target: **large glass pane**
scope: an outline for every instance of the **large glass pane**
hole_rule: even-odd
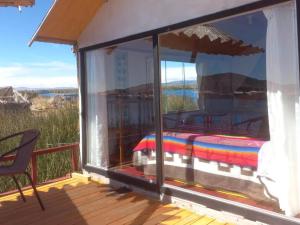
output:
[[[153,61],[152,38],[138,40],[117,45],[102,49],[91,51],[86,54],[88,99],[88,162],[96,166],[102,166],[123,173],[137,177],[154,181],[156,168],[154,123],[153,82],[154,78],[153,71]]]
[[[87,92],[86,100],[87,112],[86,119],[87,155],[87,163],[92,166],[106,168],[108,165],[108,136],[107,103],[107,99],[105,93],[107,89],[106,81],[105,58],[106,53],[105,50],[100,49],[96,50],[90,51],[85,54],[86,68],[86,86]]]
[[[263,11],[256,12],[210,23],[196,25],[159,35],[161,66],[161,72],[163,124],[163,140],[165,182],[191,190],[264,208],[279,212],[279,203],[269,191],[258,175],[259,151],[270,140],[267,97],[266,48],[268,21]]]

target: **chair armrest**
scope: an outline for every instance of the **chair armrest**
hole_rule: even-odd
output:
[[[11,138],[21,135],[23,132],[19,132],[11,135],[9,135],[0,139],[0,142],[2,142]],[[6,156],[10,154],[15,151],[17,150],[15,149],[13,149],[9,151],[4,153],[1,155],[0,156],[0,161]]]
[[[37,136],[40,136],[38,135],[36,136],[34,137],[21,145],[19,145],[19,146],[12,149],[7,152],[3,153],[5,154],[0,155],[0,160],[4,158],[5,156],[10,155],[10,154],[15,152],[19,150],[33,141],[37,138]],[[21,133],[17,133],[6,137],[1,139],[0,142],[8,139],[22,134],[24,132],[19,132]]]
[[[0,158],[0,166],[2,166],[5,162],[5,156],[8,154],[5,153],[1,155]]]
[[[18,136],[23,134],[23,132],[19,132],[14,134],[1,138],[0,141],[1,142],[14,137]]]
[[[16,148],[15,148],[11,150],[7,152],[6,152],[0,156],[0,161],[6,156],[11,154],[12,153],[16,151]]]

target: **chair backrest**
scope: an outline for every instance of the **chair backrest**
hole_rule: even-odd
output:
[[[27,130],[23,132],[19,135],[22,135],[20,143],[20,149],[18,149],[16,153],[16,157],[12,165],[11,164],[11,169],[21,172],[25,172],[27,168],[31,158],[32,154],[33,151],[37,142],[40,133],[38,130],[32,129],[31,130]]]

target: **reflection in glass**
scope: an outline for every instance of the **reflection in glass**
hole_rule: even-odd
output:
[[[89,162],[93,165],[107,168],[139,178],[146,178],[154,181],[156,160],[155,157],[155,147],[149,151],[144,151],[143,145],[139,144],[144,137],[149,136],[155,141],[154,129],[153,92],[153,62],[152,39],[134,41],[103,49],[95,50],[87,53],[87,76],[88,83],[87,87],[88,91],[87,102],[89,110],[88,115],[88,151],[91,156]],[[149,161],[149,169],[140,166],[144,160]]]
[[[165,182],[174,185],[217,196],[271,209],[278,209],[277,203],[272,196],[265,195],[265,189],[257,177],[258,151],[269,138],[266,83],[266,41],[267,21],[262,11],[208,24],[197,25],[160,35],[159,40],[160,45],[163,125],[163,140]]]

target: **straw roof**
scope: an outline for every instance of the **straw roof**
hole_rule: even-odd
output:
[[[166,34],[160,36],[160,42],[161,46],[182,51],[188,51],[192,53],[194,60],[197,54],[197,53],[218,54],[234,56],[247,55],[264,52],[264,49],[257,47],[248,44],[243,41],[236,38],[211,25],[199,25],[186,28],[177,31],[173,31]]]
[[[30,103],[28,99],[20,94],[19,92],[14,89],[10,86],[8,87],[0,87],[0,104],[15,103],[24,103],[28,104]]]
[[[14,7],[21,6],[31,6],[35,4],[35,0],[0,0],[0,6],[16,6]]]

